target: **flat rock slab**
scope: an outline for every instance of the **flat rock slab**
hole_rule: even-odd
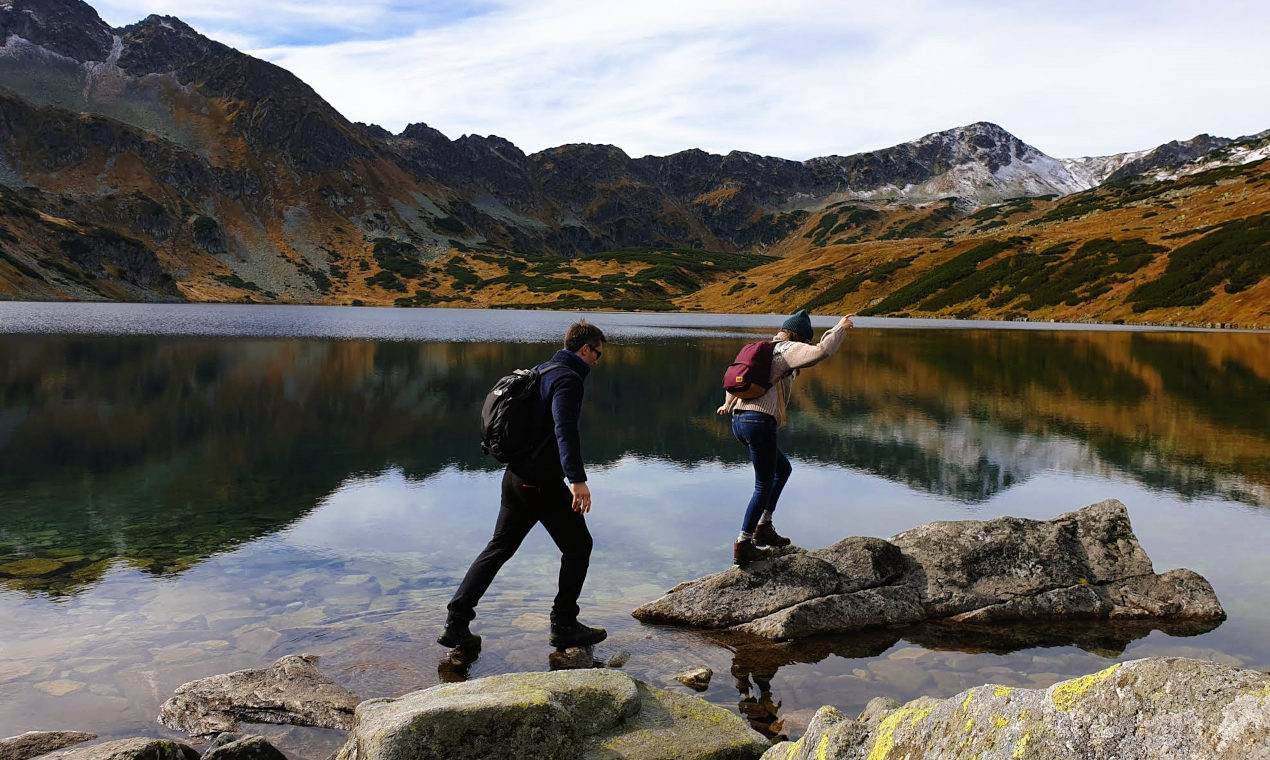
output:
[[[239,671],[189,682],[179,687],[173,696],[162,705],[158,721],[169,728],[182,730],[196,737],[204,737],[226,731],[234,731],[239,722],[285,724],[347,730],[352,727],[354,710],[360,700],[355,695],[326,678],[316,667],[318,657],[310,655],[288,655],[278,660],[268,668]]]
[[[13,737],[0,740],[0,760],[24,760],[97,738],[96,734],[81,732],[58,731],[54,732],[42,731],[32,731]]]
[[[1265,760],[1270,757],[1270,674],[1182,658],[1150,658],[1117,664],[1095,674],[1057,683],[1046,689],[1018,689],[987,684],[943,700],[924,697],[901,706],[874,700],[859,719],[851,719],[832,707],[821,708],[800,740],[775,745],[763,755],[763,760],[898,760],[902,758],[978,758],[982,760],[1068,760],[1120,760],[1145,757],[1154,760]]]
[[[499,675],[456,684],[445,684],[392,699],[373,699],[358,705],[354,729],[334,760],[475,760],[494,757],[537,759],[587,758],[757,760],[770,744],[735,714],[694,697],[657,689],[611,669]]]
[[[681,584],[662,597],[638,608],[632,614],[643,622],[732,630],[777,641],[930,621],[983,626],[1029,621],[1083,620],[1189,622],[1215,626],[1226,616],[1210,584],[1201,576],[1184,568],[1156,575],[1149,558],[1133,534],[1126,507],[1117,500],[1108,500],[1044,521],[1005,517],[989,521],[941,521],[914,528],[889,539],[851,537],[812,553],[790,546],[772,558]]]

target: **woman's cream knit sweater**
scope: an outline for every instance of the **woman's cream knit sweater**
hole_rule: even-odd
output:
[[[772,387],[762,396],[749,400],[744,400],[730,394],[725,394],[725,402],[720,411],[726,413],[748,410],[764,412],[774,417],[781,427],[786,423],[786,409],[792,388],[793,379],[801,369],[811,366],[834,354],[840,347],[845,337],[846,327],[841,321],[824,333],[817,344],[810,344],[793,341],[778,341],[774,350],[771,379]]]

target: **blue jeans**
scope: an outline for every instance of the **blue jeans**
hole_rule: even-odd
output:
[[[767,510],[775,510],[781,493],[792,472],[792,467],[788,459],[780,450],[777,439],[778,422],[770,415],[755,411],[740,411],[732,415],[732,431],[737,440],[748,448],[755,475],[755,485],[753,494],[747,507],[742,527],[742,532],[753,533],[763,512]]]

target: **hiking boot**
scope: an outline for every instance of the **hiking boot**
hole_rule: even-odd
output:
[[[470,632],[468,623],[448,623],[436,643],[448,648],[469,651],[479,650],[481,646],[481,637]]]
[[[791,539],[781,536],[776,532],[772,523],[768,522],[760,522],[757,526],[754,535],[754,542],[756,546],[781,547],[787,546],[791,544]]]
[[[582,647],[591,646],[602,641],[607,638],[607,631],[601,627],[592,627],[584,625],[577,621],[565,624],[551,624],[549,642],[554,647],[561,650],[573,647]]]
[[[738,541],[734,543],[734,564],[743,568],[751,563],[769,558],[769,554],[766,550],[758,548],[754,542],[746,541]]]

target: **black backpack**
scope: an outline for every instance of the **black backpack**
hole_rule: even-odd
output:
[[[486,396],[481,413],[481,450],[502,463],[507,463],[534,455],[550,438],[551,434],[541,440],[535,440],[532,429],[532,402],[535,390],[541,377],[548,371],[566,365],[555,363],[542,368],[518,369],[498,380]]]

